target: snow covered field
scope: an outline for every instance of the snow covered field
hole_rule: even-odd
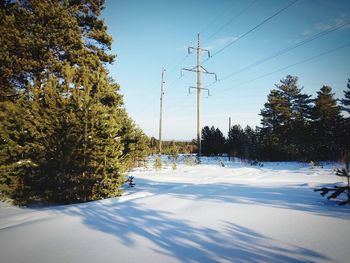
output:
[[[321,168],[310,169],[309,165],[298,163],[267,163],[262,167],[255,167],[241,163],[226,163],[226,167],[222,167],[218,160],[206,159],[202,165],[190,166],[182,164],[174,171],[169,166],[165,169],[157,171],[152,168],[135,170],[131,173],[135,178],[136,186],[126,190],[123,197],[82,204],[44,208],[26,209],[14,207],[0,202],[0,263],[83,262],[349,262],[350,254],[350,207],[338,207],[334,201],[329,201],[313,191],[313,187],[340,181],[332,172],[332,164]]]

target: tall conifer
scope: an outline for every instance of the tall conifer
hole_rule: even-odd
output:
[[[341,121],[340,108],[337,104],[337,102],[330,86],[323,86],[317,93],[317,97],[314,102],[315,105],[312,111],[312,116],[313,140],[315,153],[317,153],[319,159],[334,159],[339,153],[337,137],[338,131]]]
[[[0,84],[1,88],[0,117],[2,125],[0,129],[0,167],[4,172],[0,174],[0,194],[13,199],[18,203],[27,203],[33,201],[59,202],[63,203],[85,201],[120,195],[120,185],[125,181],[124,174],[131,166],[133,158],[145,158],[145,137],[129,118],[123,105],[122,97],[119,93],[119,86],[108,77],[104,64],[112,62],[114,57],[108,53],[112,39],[107,33],[105,24],[99,17],[105,1],[95,0],[69,1],[46,1],[1,1],[0,17],[2,25],[0,31],[2,37],[0,41],[3,47],[0,52]]]

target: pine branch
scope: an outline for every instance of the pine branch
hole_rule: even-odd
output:
[[[350,200],[344,200],[346,201],[341,201],[337,203],[342,206],[348,204],[350,204]]]
[[[334,199],[336,198],[341,194],[348,188],[346,187],[336,187],[336,189],[334,189],[334,193],[327,197],[327,199]]]
[[[333,191],[334,191],[336,190],[332,188],[328,188],[324,187],[322,188],[314,189],[315,192],[321,192],[320,194],[323,196],[325,196],[328,192]]]
[[[350,176],[345,168],[341,169],[337,169],[336,174],[337,176],[344,177],[350,177]]]

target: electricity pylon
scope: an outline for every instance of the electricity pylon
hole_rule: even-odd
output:
[[[210,55],[210,51],[209,50],[200,48],[200,35],[198,32],[198,43],[197,48],[193,47],[188,47],[188,54],[190,54],[192,49],[197,51],[197,66],[194,67],[189,69],[187,68],[182,68],[181,71],[181,76],[183,75],[182,72],[184,70],[188,71],[197,72],[197,87],[190,87],[190,89],[193,88],[197,89],[197,138],[198,152],[198,156],[201,156],[201,128],[200,109],[201,109],[200,98],[201,90],[204,89],[208,91],[208,95],[210,95],[209,90],[204,88],[201,88],[201,72],[205,74],[211,74],[215,76],[215,80],[217,81],[217,75],[214,73],[207,71],[200,63],[200,56],[201,52],[207,52],[208,56],[209,59]]]
[[[162,147],[162,115],[163,101],[163,97],[164,93],[163,90],[164,78],[164,74],[165,70],[163,66],[162,70],[161,79],[161,86],[160,103],[160,111],[159,128],[159,155],[161,155]]]

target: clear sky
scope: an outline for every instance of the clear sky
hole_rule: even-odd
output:
[[[209,71],[217,73],[219,80],[236,71],[236,74],[209,87],[211,96],[207,97],[203,91],[202,100],[202,125],[213,125],[220,128],[226,136],[228,129],[228,118],[232,117],[232,124],[249,125],[254,127],[260,124],[260,110],[266,101],[269,92],[279,80],[289,74],[299,76],[299,86],[304,88],[304,92],[315,96],[317,91],[325,84],[332,87],[338,98],[342,97],[350,74],[350,46],[330,51],[350,43],[350,0],[300,0],[245,36],[241,36],[295,0],[199,0],[107,0],[103,16],[114,41],[112,50],[117,56],[115,63],[109,66],[110,74],[121,86],[126,108],[129,114],[147,135],[158,138],[160,85],[162,65],[166,68],[165,76],[163,114],[163,138],[169,140],[193,140],[196,136],[196,93],[188,94],[188,86],[196,86],[196,73],[184,72],[184,76],[179,79],[181,67],[190,68],[196,66],[196,53],[187,56],[187,45],[197,46],[197,33],[200,33],[201,47],[209,49],[214,56],[202,65]],[[349,23],[336,30],[278,56],[238,73],[237,71],[289,47],[348,22]],[[202,79],[203,87],[215,81],[212,75],[204,75]],[[220,49],[240,37],[238,41],[216,54]],[[201,59],[205,60],[207,54],[203,53]],[[293,64],[298,65],[282,69]]]

